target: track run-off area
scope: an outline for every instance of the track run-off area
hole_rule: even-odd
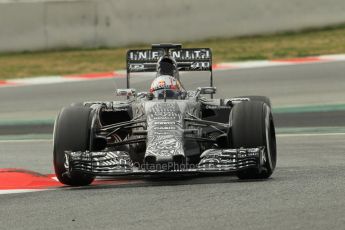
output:
[[[314,229],[343,229],[345,205],[345,105],[344,82],[345,61],[332,62],[222,70],[215,71],[214,75],[217,97],[232,97],[250,95],[265,95],[271,97],[277,133],[278,162],[276,170],[269,180],[240,181],[235,177],[224,176],[169,178],[128,177],[113,179],[109,178],[99,179],[91,186],[74,188],[61,185],[53,175],[52,154],[52,122],[61,108],[74,102],[106,100],[115,100],[115,89],[125,86],[123,78],[97,80],[0,88],[0,207],[0,217],[1,229],[134,229]],[[189,73],[182,80],[186,88],[191,89],[208,84],[208,77]],[[147,88],[153,76],[133,77],[132,86],[143,90]]]

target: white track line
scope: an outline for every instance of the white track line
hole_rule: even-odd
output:
[[[0,143],[30,143],[45,142],[51,142],[54,140],[50,139],[29,139],[25,140],[0,140]]]
[[[340,136],[345,135],[345,133],[301,133],[299,134],[278,134],[275,136],[280,137],[303,137],[320,136]]]
[[[9,194],[27,193],[34,192],[44,191],[51,190],[56,190],[54,189],[10,189],[6,190],[0,190],[0,195]]]

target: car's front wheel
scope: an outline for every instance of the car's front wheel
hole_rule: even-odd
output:
[[[68,162],[65,156],[65,151],[84,151],[89,150],[90,140],[90,118],[91,109],[87,107],[79,106],[70,106],[62,109],[57,118],[55,122],[54,129],[54,138],[53,155],[54,167],[56,175],[59,181],[64,184],[74,186],[78,186],[89,185],[94,179],[94,177],[90,175],[86,175],[78,172],[67,173]]]
[[[240,179],[262,179],[270,177],[276,166],[277,155],[274,123],[270,108],[268,104],[261,101],[247,101],[235,105],[230,114],[231,130],[229,134],[229,142],[233,148],[255,148],[261,146],[265,147],[265,162],[264,160],[263,170],[253,169],[248,169],[241,171],[237,174]]]

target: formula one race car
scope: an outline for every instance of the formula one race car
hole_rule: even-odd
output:
[[[145,175],[222,174],[236,174],[240,179],[269,178],[275,169],[277,155],[274,123],[272,117],[270,100],[263,96],[250,96],[222,99],[212,99],[217,90],[213,85],[211,50],[207,48],[184,49],[178,44],[154,44],[150,50],[128,50],[127,55],[127,89],[117,89],[117,95],[127,97],[126,101],[94,102],[86,102],[69,106],[62,109],[55,122],[54,131],[54,165],[57,178],[64,184],[77,186],[90,184],[96,176]],[[179,71],[210,71],[210,87],[198,87],[195,91],[186,91],[180,80]],[[134,72],[157,72],[149,91],[138,93],[130,87],[130,74]]]

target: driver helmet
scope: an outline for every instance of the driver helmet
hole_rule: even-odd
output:
[[[175,77],[177,79],[179,79],[179,75],[178,70],[177,63],[173,57],[165,55],[167,56],[163,56],[158,60],[157,65],[157,74],[158,76],[163,75],[167,75]]]
[[[152,93],[155,98],[162,99],[164,98],[169,99],[181,99],[185,96],[185,91],[180,82],[175,78],[169,75],[163,75],[156,77],[152,83],[150,89],[150,93]]]

